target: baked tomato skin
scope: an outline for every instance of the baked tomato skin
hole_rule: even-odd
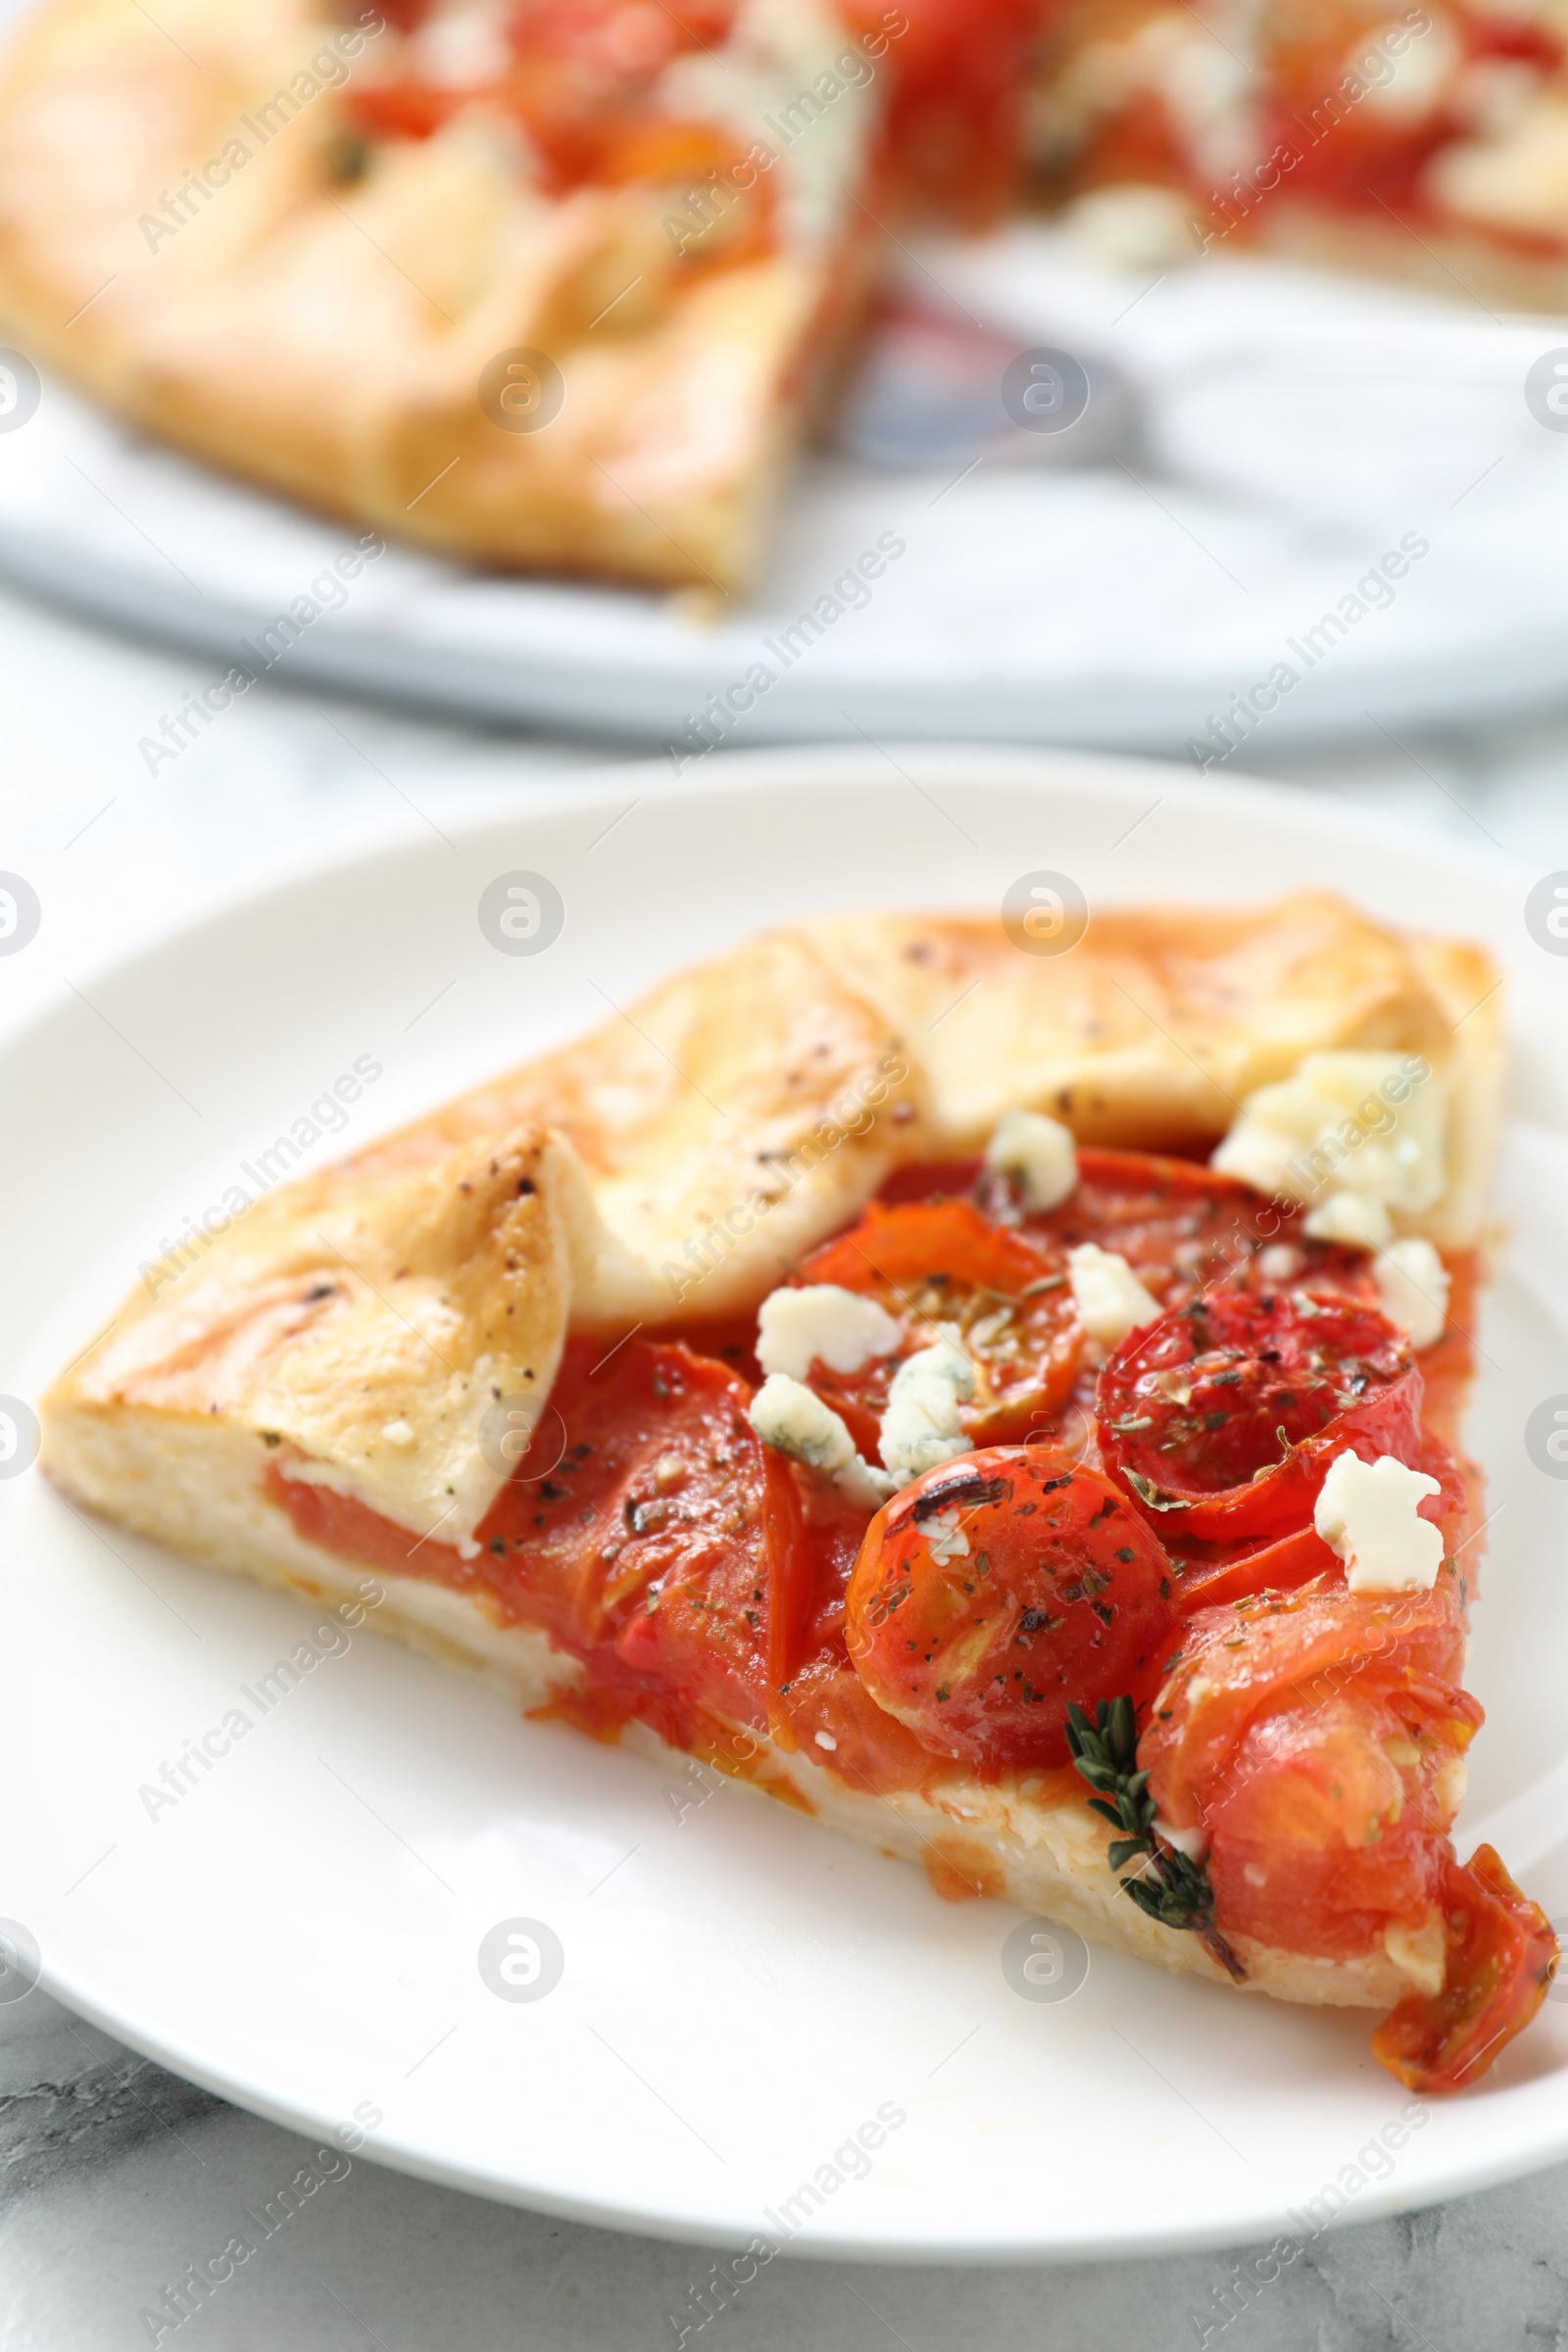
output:
[[[1200,1608],[1298,1589],[1320,1576],[1335,1584],[1343,1580],[1343,1563],[1309,1521],[1290,1534],[1227,1544],[1198,1544],[1183,1555],[1173,1554],[1176,1609],[1185,1618]],[[1421,1498],[1417,1513],[1444,1531],[1446,1550],[1460,1563],[1461,1599],[1474,1598],[1479,1509],[1464,1467],[1431,1432],[1423,1428],[1418,1469],[1438,1482],[1438,1493]]]
[[[1102,1452],[1108,1471],[1145,1510],[1158,1514],[1162,1534],[1219,1541],[1290,1534],[1307,1523],[1332,1459],[1348,1447],[1369,1459],[1389,1453],[1413,1468],[1421,1456],[1421,1377],[1401,1333],[1381,1311],[1336,1294],[1259,1293],[1238,1288],[1213,1292],[1127,1336],[1099,1375],[1097,1407]]]
[[[816,1364],[810,1372],[810,1385],[844,1419],[865,1458],[878,1459],[878,1427],[899,1362],[931,1344],[942,1324],[957,1326],[976,1371],[976,1396],[959,1413],[964,1435],[976,1446],[1021,1441],[1050,1419],[1071,1388],[1083,1347],[1063,1258],[988,1217],[968,1200],[949,1199],[886,1205],[873,1201],[858,1225],[808,1255],[798,1270],[801,1284],[833,1284],[873,1298],[904,1324],[905,1337],[898,1350],[846,1376]]]
[[[890,1205],[949,1197],[967,1197],[986,1213],[1055,1256],[1083,1243],[1095,1243],[1124,1255],[1142,1282],[1168,1312],[1219,1285],[1274,1292],[1287,1284],[1342,1292],[1376,1306],[1380,1299],[1366,1251],[1314,1240],[1301,1231],[1305,1210],[1288,1201],[1265,1199],[1248,1185],[1193,1159],[1080,1144],[1077,1152],[1078,1183],[1065,1200],[1048,1212],[1026,1210],[1009,1181],[976,1157],[904,1168],[886,1180],[879,1198]],[[1055,1105],[1065,1116],[1071,1102]]]
[[[368,75],[346,91],[343,104],[348,124],[366,140],[425,139],[473,107],[512,118],[526,135],[531,174],[559,198],[586,185],[683,189],[735,167],[735,135],[717,120],[672,114],[662,98],[662,79],[676,58],[724,43],[736,14],[733,0],[690,0],[677,12],[636,0],[518,0],[498,28],[503,40],[463,78],[431,77],[428,56],[395,36],[416,34],[432,12],[426,0],[402,0],[386,12],[395,40],[374,53]],[[692,261],[753,259],[771,247],[774,193],[767,179],[756,179],[711,236],[699,234]]]
[[[1407,2087],[1416,2092],[1443,2093],[1466,2087],[1536,2016],[1557,1970],[1559,1951],[1556,1936],[1544,1911],[1517,1888],[1494,1848],[1483,1843],[1465,1865],[1448,1855],[1438,1891],[1444,1937],[1444,1981],[1440,1992],[1409,1991],[1373,2034],[1373,2053]]]
[[[1065,1250],[1090,1241],[1122,1253],[1167,1311],[1220,1285],[1276,1290],[1285,1280],[1352,1293],[1376,1304],[1377,1295],[1365,1252],[1312,1240],[1301,1232],[1304,1209],[1262,1197],[1250,1186],[1199,1162],[1168,1155],[1083,1146],[1078,1152],[1079,1185],[1056,1208],[1024,1215],[1021,1228],[1033,1239]]]
[[[1172,1620],[1168,1562],[1158,1540],[1108,1480],[1052,1447],[993,1447],[942,1465],[893,1497],[867,1528],[846,1595],[846,1640],[850,1657],[871,1697],[935,1753],[963,1760],[983,1772],[1067,1763],[1066,1708],[1123,1692],[1166,1644]]]
[[[1463,1792],[1462,1756],[1483,1718],[1479,1703],[1459,1687],[1464,1647],[1464,1607],[1458,1572],[1447,1562],[1431,1593],[1350,1594],[1341,1573],[1289,1592],[1274,1592],[1198,1611],[1185,1625],[1169,1677],[1152,1700],[1138,1754],[1162,1823],[1204,1836],[1217,1923],[1226,1935],[1328,1959],[1415,1952],[1433,1965],[1442,1876],[1450,1853],[1446,1838]]]
[[[746,1417],[752,1391],[724,1366],[680,1345],[632,1339],[608,1352],[601,1341],[569,1341],[539,1428],[557,1458],[540,1476],[513,1475],[479,1525],[469,1558],[436,1540],[419,1543],[353,1498],[272,1472],[269,1489],[308,1539],[402,1574],[423,1576],[470,1595],[493,1623],[539,1625],[558,1648],[582,1658],[608,1713],[639,1714],[680,1744],[710,1716],[759,1729],[768,1721],[770,1693],[807,1634],[811,1592],[799,1492],[787,1462],[761,1446]]]
[[[877,43],[878,71],[888,81],[886,114],[876,144],[876,165],[884,199],[919,211],[953,215],[969,231],[991,225],[1015,202],[1025,174],[1025,94],[1042,24],[1041,0],[906,0],[895,19],[878,0],[841,0],[838,13],[847,32]],[[896,22],[902,28],[890,44],[887,29]]]
[[[1446,1561],[1431,1592],[1350,1594],[1340,1571],[1290,1592],[1270,1592],[1196,1612],[1182,1623],[1140,1743],[1140,1763],[1149,1767],[1161,1817],[1186,1830],[1203,1826],[1205,1804],[1227,1777],[1239,1747],[1256,1721],[1306,1696],[1324,1703],[1347,1688],[1360,1694],[1385,1689],[1458,1683],[1465,1645],[1464,1609],[1457,1572]]]

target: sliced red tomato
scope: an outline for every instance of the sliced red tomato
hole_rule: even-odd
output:
[[[1101,1445],[1107,1468],[1146,1510],[1159,1513],[1163,1532],[1220,1540],[1287,1533],[1306,1524],[1332,1458],[1349,1446],[1369,1459],[1388,1452],[1413,1467],[1419,1459],[1421,1380],[1407,1346],[1394,1324],[1380,1312],[1340,1296],[1217,1290],[1129,1336],[1102,1368],[1096,1393]]]
[[[838,1778],[868,1793],[915,1790],[933,1784],[955,1769],[953,1759],[935,1752],[903,1722],[877,1703],[839,1646],[823,1648],[796,1673],[775,1700],[775,1729],[783,1732],[815,1762],[828,1764]]]
[[[1544,1911],[1517,1888],[1494,1848],[1483,1843],[1465,1865],[1449,1855],[1440,1887],[1446,1961],[1444,1987],[1438,1994],[1407,1993],[1373,2034],[1373,2053],[1405,2086],[1421,2094],[1465,2088],[1537,2015],[1555,1973],[1560,1953],[1556,1936]]]
[[[1026,98],[1041,26],[1054,0],[902,0],[896,13],[879,0],[839,0],[839,15],[850,31],[883,42],[874,70],[891,86],[878,146],[883,173],[895,195],[919,207],[949,210],[969,229],[990,225],[1019,197],[1026,162]]]
[[[1345,1292],[1378,1303],[1366,1252],[1310,1239],[1301,1230],[1304,1211],[1287,1202],[1265,1199],[1244,1183],[1199,1162],[1171,1155],[1084,1147],[1078,1153],[1079,1183],[1067,1200],[1050,1212],[1026,1216],[1023,1229],[1065,1249],[1090,1241],[1118,1250],[1167,1311],[1218,1287],[1244,1286],[1272,1293],[1287,1282]]]
[[[1232,1941],[1241,1935],[1295,1953],[1339,1959],[1397,1954],[1386,1939],[1391,1930],[1417,1947],[1434,1940],[1441,1880],[1460,1779],[1451,1769],[1479,1725],[1481,1710],[1450,1683],[1434,1681],[1398,1689],[1345,1681],[1329,1672],[1321,1692],[1307,1691],[1252,1721],[1222,1779],[1209,1786],[1204,1804],[1208,1874],[1218,1923]]]
[[[1350,1594],[1342,1581],[1309,1584],[1293,1592],[1271,1592],[1198,1611],[1184,1623],[1141,1742],[1140,1757],[1160,1783],[1155,1794],[1163,1815],[1180,1827],[1200,1826],[1203,1791],[1224,1775],[1253,1723],[1281,1705],[1295,1705],[1302,1692],[1326,1697],[1347,1684],[1359,1691],[1417,1683],[1456,1683],[1463,1666],[1465,1632],[1462,1591],[1456,1571],[1446,1561],[1431,1593]]]
[[[1153,1699],[1138,1752],[1160,1817],[1178,1829],[1205,1833],[1216,1920],[1227,1937],[1250,1936],[1278,1948],[1338,1959],[1374,1953],[1390,1928],[1416,1939],[1433,1937],[1448,1830],[1464,1786],[1456,1766],[1482,1719],[1480,1704],[1458,1687],[1464,1652],[1464,1608],[1458,1574],[1446,1563],[1431,1593],[1351,1595],[1341,1579],[1200,1610],[1184,1624],[1171,1674]]]
[[[880,1198],[890,1204],[954,1195],[970,1196],[980,1207],[1055,1255],[1089,1241],[1118,1251],[1167,1311],[1219,1285],[1275,1291],[1288,1283],[1345,1292],[1376,1306],[1378,1296],[1366,1252],[1311,1240],[1300,1232],[1303,1211],[1288,1203],[1265,1200],[1247,1185],[1196,1161],[1162,1154],[1082,1146],[1077,1152],[1078,1184],[1065,1201],[1047,1213],[1021,1212],[1011,1187],[977,1158],[902,1169],[885,1184]]]
[[[684,1711],[697,1707],[738,1723],[760,1725],[806,1636],[811,1593],[799,1493],[787,1462],[760,1445],[746,1415],[752,1391],[723,1366],[677,1345],[631,1340],[607,1354],[603,1342],[570,1342],[549,1399],[564,1440],[560,1459],[546,1475],[509,1481],[476,1532],[477,1554],[468,1560],[438,1541],[420,1544],[366,1506],[331,1490],[274,1474],[270,1490],[306,1537],[402,1574],[423,1575],[476,1595],[496,1622],[540,1624],[563,1648],[588,1660],[594,1677],[678,1739]]]
[[[984,1162],[977,1154],[951,1161],[914,1163],[892,1171],[881,1187],[877,1199],[885,1206],[904,1205],[918,1201],[933,1203],[944,1199],[973,1195],[984,1172]]]
[[[1209,1560],[1187,1562],[1175,1585],[1175,1599],[1183,1618],[1199,1609],[1229,1604],[1267,1592],[1296,1591],[1318,1576],[1332,1577],[1342,1569],[1338,1556],[1310,1523],[1289,1535]]]
[[[1442,12],[1444,49],[1453,45],[1452,64],[1434,54],[1409,97],[1396,107],[1346,101],[1347,78],[1383,47],[1375,20],[1356,0],[1315,0],[1311,10],[1274,12],[1265,22],[1259,89],[1265,93],[1257,152],[1266,157],[1278,143],[1292,156],[1288,185],[1297,193],[1367,212],[1381,201],[1404,214],[1432,215],[1424,169],[1434,153],[1450,140],[1472,135],[1474,119],[1465,100],[1478,81],[1474,69],[1506,60],[1528,88],[1534,76],[1556,78],[1564,47],[1554,27],[1522,6],[1514,11],[1463,5]]]
[[[871,1696],[932,1750],[985,1769],[1066,1762],[1066,1708],[1123,1692],[1167,1641],[1172,1619],[1168,1563],[1157,1539],[1107,1479],[1049,1447],[996,1447],[942,1465],[893,1497],[867,1528],[846,1597],[846,1637],[850,1656]]]
[[[686,189],[733,169],[745,148],[721,122],[670,115],[660,98],[661,79],[677,57],[724,43],[734,17],[734,0],[696,0],[676,11],[642,0],[517,0],[506,27],[506,47],[489,76],[461,85],[425,78],[417,46],[404,52],[386,78],[351,88],[344,101],[349,122],[368,138],[425,138],[475,103],[513,115],[524,126],[539,174],[552,194],[586,185],[649,184]],[[698,238],[693,259],[735,261],[766,248],[771,232],[772,187],[756,175],[729,214]],[[399,30],[416,31],[428,11],[407,0],[396,18]]]
[[[1181,1615],[1267,1592],[1296,1591],[1319,1575],[1342,1581],[1344,1572],[1339,1557],[1309,1523],[1287,1536],[1234,1545],[1198,1545],[1172,1560],[1178,1572],[1174,1595]],[[1469,1538],[1473,1521],[1472,1494],[1464,1470],[1441,1441],[1423,1429],[1418,1468],[1438,1481],[1439,1493],[1421,1498],[1417,1513],[1444,1530],[1446,1552],[1460,1563],[1460,1586],[1465,1599],[1474,1593]]]
[[[1022,1438],[1047,1420],[1071,1387],[1082,1345],[1064,1262],[1026,1238],[994,1222],[968,1200],[950,1199],[888,1207],[874,1201],[859,1225],[810,1254],[798,1269],[801,1282],[834,1284],[874,1298],[905,1324],[905,1341],[896,1352],[847,1376],[814,1366],[809,1384],[844,1417],[864,1456],[876,1460],[880,1419],[897,1363],[931,1343],[939,1323],[957,1325],[976,1368],[976,1394],[960,1414],[963,1432],[976,1446]]]
[[[419,140],[431,137],[456,112],[469,94],[439,88],[408,75],[401,75],[349,91],[344,100],[345,113],[351,127],[368,140],[409,139]]]

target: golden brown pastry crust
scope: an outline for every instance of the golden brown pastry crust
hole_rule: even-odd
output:
[[[1451,1184],[1426,1223],[1446,1243],[1474,1239],[1494,1131],[1501,1044],[1495,968],[1479,949],[1392,933],[1329,895],[1301,894],[1265,908],[1100,914],[1069,956],[1023,955],[991,916],[884,914],[824,918],[767,934],[666,981],[582,1038],[466,1094],[351,1158],[267,1197],[193,1265],[158,1267],[43,1400],[46,1469],[75,1500],[194,1557],[320,1597],[350,1592],[361,1572],[302,1538],[267,1489],[275,1445],[420,1538],[468,1539],[502,1481],[478,1437],[489,1404],[551,1379],[568,1323],[603,1332],[752,1309],[802,1252],[852,1218],[894,1167],[975,1152],[1007,1107],[1043,1107],[1091,1140],[1146,1147],[1218,1139],[1250,1089],[1289,1075],[1311,1051],[1379,1047],[1421,1053],[1449,1083]],[[1100,1826],[1082,1805],[955,1779],[924,1794],[858,1795],[813,1759],[770,1748],[760,1785],[786,1780],[824,1820],[883,1848],[978,1871],[986,1887],[1166,1966],[1220,1976],[1197,1938],[1163,1930],[1118,1899]],[[538,1703],[580,1678],[576,1662],[413,1571],[390,1579],[372,1623]],[[1336,1967],[1249,1946],[1249,1984],[1287,1998],[1382,2007],[1402,1987],[1392,1959]]]
[[[737,585],[749,575],[779,468],[792,444],[828,286],[827,249],[804,247],[706,274],[681,269],[655,191],[587,189],[554,204],[529,189],[497,132],[465,120],[427,140],[384,145],[364,181],[334,186],[330,156],[343,124],[339,91],[325,86],[267,144],[242,124],[304,71],[334,29],[308,0],[171,0],[152,17],[129,0],[55,0],[15,38],[0,72],[0,317],[26,347],[140,427],[265,486],[439,551],[514,567],[547,567],[660,584]],[[542,350],[561,368],[567,397],[553,424],[530,434],[498,429],[477,403],[479,374],[498,353]],[[162,198],[237,137],[252,155],[176,232],[149,241]]]
[[[378,1184],[349,1184],[329,1169],[263,1198],[197,1262],[154,1264],[94,1347],[50,1393],[54,1445],[67,1460],[77,1436],[94,1423],[129,1424],[156,1434],[164,1462],[242,1431],[260,1459],[284,1446],[304,1456],[330,1482],[419,1536],[467,1539],[502,1482],[502,1467],[486,1461],[479,1437],[486,1415],[500,1398],[548,1393],[561,1357],[569,1307],[568,1260],[560,1196],[571,1180],[563,1147],[540,1129],[517,1128]]]
[[[1496,1126],[1502,1003],[1490,957],[1460,944],[1397,936],[1328,894],[1302,893],[1261,909],[1107,912],[1068,956],[1021,954],[993,916],[885,914],[824,918],[762,935],[660,984],[584,1037],[473,1089],[344,1161],[267,1196],[193,1265],[153,1269],[98,1345],[51,1394],[49,1410],[240,1417],[345,1468],[346,1481],[391,1518],[426,1532],[430,1505],[463,1494],[458,1530],[469,1533],[500,1481],[478,1463],[476,1409],[460,1408],[407,1311],[416,1295],[457,1319],[441,1352],[467,1375],[492,1357],[508,1389],[552,1376],[565,1326],[609,1332],[749,1312],[808,1250],[852,1219],[895,1167],[976,1152],[1007,1107],[1046,1109],[1090,1143],[1190,1148],[1219,1140],[1247,1092],[1289,1074],[1314,1050],[1384,1047],[1420,1052],[1449,1083],[1449,1189],[1420,1223],[1444,1247],[1474,1242]],[[420,1467],[372,1433],[419,1412]],[[537,1194],[510,1203],[505,1187],[526,1168]],[[333,1303],[304,1307],[304,1292],[329,1280]]]

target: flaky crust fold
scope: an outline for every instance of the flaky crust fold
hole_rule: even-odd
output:
[[[585,1036],[474,1088],[344,1161],[270,1194],[210,1247],[149,1269],[105,1335],[49,1394],[52,1461],[69,1477],[68,1432],[85,1414],[237,1419],[339,1469],[347,1489],[420,1535],[456,1500],[455,1533],[471,1534],[501,1480],[482,1457],[478,1423],[497,1393],[549,1385],[567,1326],[607,1333],[749,1313],[804,1253],[851,1220],[895,1168],[976,1152],[1008,1107],[1046,1109],[1089,1143],[1192,1150],[1218,1141],[1250,1090],[1287,1075],[1313,1050],[1379,1047],[1421,1053],[1448,1085],[1448,1189],[1421,1223],[1442,1247],[1475,1241],[1496,1126],[1500,1010],[1494,966],[1479,949],[1394,934],[1328,894],[1302,893],[1262,909],[1109,911],[1067,956],[1021,953],[994,916],[878,913],[821,918],[764,934],[662,982]],[[379,1434],[401,1420],[416,1432],[403,1446]]]
[[[381,146],[366,179],[344,183],[333,168],[344,125],[340,86],[323,86],[265,140],[266,113],[338,30],[310,0],[169,0],[154,17],[130,0],[52,0],[11,43],[0,71],[0,318],[26,348],[139,427],[266,487],[440,552],[508,567],[546,568],[663,585],[735,586],[747,579],[823,339],[817,332],[830,283],[821,240],[715,271],[682,270],[655,190],[586,188],[554,203],[528,186],[501,124],[462,118],[429,139]],[[499,354],[541,351],[560,371],[566,393],[557,417],[541,430],[501,430],[478,403],[480,374]],[[234,140],[251,153],[216,189],[179,192]]]

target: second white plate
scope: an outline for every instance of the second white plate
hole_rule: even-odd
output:
[[[1166,749],[1288,738],[1509,710],[1568,690],[1568,443],[1526,409],[1525,371],[1568,327],[1544,321],[1509,326],[1405,294],[1230,257],[1138,276],[1093,269],[1065,235],[1023,224],[987,241],[930,249],[907,270],[908,292],[988,323],[1016,345],[1103,354],[1134,382],[1146,423],[1119,461],[1076,470],[981,464],[901,474],[816,456],[793,479],[756,596],[695,615],[691,600],[488,574],[394,546],[344,589],[328,568],[358,534],[239,485],[136,435],[52,380],[24,428],[0,432],[0,570],[88,611],[187,644],[213,678],[241,661],[254,672],[430,702],[471,717],[540,720],[671,743],[688,764],[710,738],[733,744],[846,734],[1069,741]],[[1266,688],[1225,736],[1215,726],[1259,683]]]

